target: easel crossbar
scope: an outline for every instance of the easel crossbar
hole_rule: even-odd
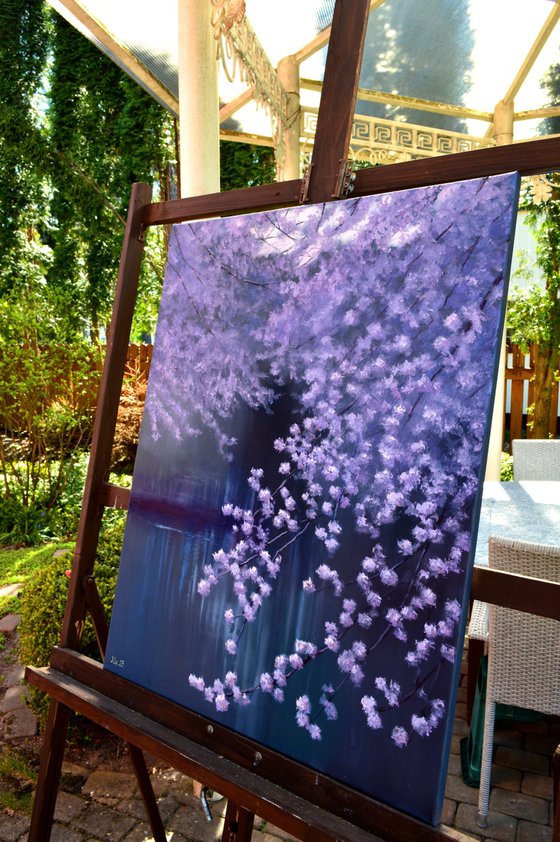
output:
[[[147,751],[184,773],[195,778],[203,777],[207,785],[217,790],[236,803],[242,803],[256,814],[280,826],[286,826],[286,815],[290,817],[291,832],[304,842],[375,842],[378,838],[319,808],[295,795],[178,734],[153,720],[73,679],[49,667],[40,669],[27,667],[26,679],[37,688],[49,694],[52,698],[94,721],[143,751]],[[417,839],[440,839],[431,834]]]
[[[116,731],[106,719],[109,701],[118,705],[125,723],[152,723],[156,735],[160,728],[171,740],[171,746],[176,746],[177,739],[184,740],[186,753],[181,770],[212,787],[298,837],[303,830],[302,821],[312,827],[317,815],[325,821],[317,827],[330,831],[330,841],[340,820],[347,836],[340,836],[336,830],[336,839],[376,841],[378,833],[385,842],[444,842],[449,839],[444,830],[433,827],[349,788],[264,746],[260,746],[238,734],[104,669],[100,663],[72,650],[54,647],[49,668],[40,669],[28,667],[27,677],[30,683],[133,744],[140,745],[138,737],[133,739],[125,730]],[[284,809],[277,815],[265,816],[266,804],[260,803],[270,784],[277,805],[282,802]],[[149,751],[175,767],[175,758],[164,741],[163,746],[151,745]],[[218,781],[208,776],[208,769],[220,776]],[[231,770],[235,771],[233,787],[228,776]],[[317,813],[307,811],[306,804],[312,804]],[[359,834],[353,837],[349,827]],[[74,699],[73,690],[80,690]],[[254,753],[258,747],[258,762]]]

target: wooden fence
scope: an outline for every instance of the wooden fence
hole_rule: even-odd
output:
[[[534,402],[534,389],[531,381],[534,374],[533,350],[526,354],[516,345],[508,344],[506,366],[506,403],[503,450],[510,450],[509,442],[527,436],[527,408]],[[553,391],[552,406],[549,425],[549,432],[552,437],[556,437],[560,431],[558,425],[558,399],[559,395],[558,382],[556,382]]]
[[[503,444],[503,450],[509,450],[509,442],[516,438],[526,437],[527,433],[527,407],[533,403],[533,386],[531,379],[534,373],[533,352],[526,354],[517,346],[508,343],[506,369],[506,405]],[[148,373],[152,354],[152,345],[130,345],[127,360],[127,366],[131,376],[142,377]],[[560,429],[558,423],[558,383],[555,384],[553,395],[553,406],[550,419],[550,434],[554,437],[560,434]]]
[[[151,344],[130,344],[127,353],[127,368],[130,375],[135,377],[146,375],[149,371],[153,347]]]

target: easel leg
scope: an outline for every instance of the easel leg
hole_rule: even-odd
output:
[[[51,833],[65,747],[67,730],[72,710],[53,700],[50,705],[38,779],[34,802],[28,842],[49,842]]]
[[[468,646],[468,660],[467,683],[466,718],[470,725],[476,690],[479,668],[481,659],[484,654],[484,642],[473,639],[469,639]]]
[[[154,842],[166,842],[166,836],[151,782],[142,751],[132,744],[128,744],[131,759],[135,772],[138,784],[148,817],[154,840]]]
[[[222,837],[222,842],[250,842],[252,834],[254,819],[254,814],[228,801]]]

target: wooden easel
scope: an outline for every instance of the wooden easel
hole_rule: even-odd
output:
[[[151,205],[150,187],[137,183],[132,190],[107,351],[99,397],[90,460],[60,646],[53,651],[50,668],[26,668],[27,680],[52,696],[28,842],[49,842],[69,720],[72,710],[78,711],[126,740],[155,841],[165,842],[165,834],[143,755],[144,750],[224,794],[229,799],[222,842],[249,842],[255,813],[302,839],[317,842],[372,842],[372,833],[392,842],[433,842],[450,838],[438,830],[334,782],[293,761],[276,754],[104,670],[100,664],[77,653],[86,614],[91,614],[102,654],[106,646],[107,627],[93,574],[103,507],[128,508],[129,491],[107,483],[114,433],[143,249],[143,236],[146,226],[342,198],[348,186],[347,156],[370,0],[337,0],[335,9],[312,163],[304,179]],[[356,172],[353,195],[358,196],[519,170],[524,175],[560,168],[560,139],[537,141]],[[474,580],[481,599],[498,601],[494,584],[484,577]],[[546,590],[549,609],[560,620],[559,599]],[[527,607],[527,590],[520,587],[511,607]],[[543,613],[542,590],[533,597],[533,613]]]

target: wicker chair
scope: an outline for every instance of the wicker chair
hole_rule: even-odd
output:
[[[553,480],[560,481],[560,439],[526,439],[522,440],[514,440],[512,444],[514,480]]]
[[[488,667],[485,716],[479,797],[479,826],[486,827],[489,801],[495,713],[497,703],[528,708],[542,713],[560,715],[560,622],[492,605],[490,610]],[[489,566],[497,569],[550,581],[560,582],[560,547],[516,541],[492,536],[489,540]]]

